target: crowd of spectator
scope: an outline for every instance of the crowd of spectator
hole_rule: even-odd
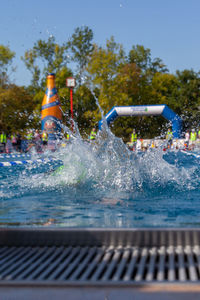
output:
[[[41,133],[37,130],[29,130],[25,136],[23,136],[19,133],[13,134],[6,134],[3,130],[0,134],[0,153],[27,152],[34,148],[37,153],[42,153],[49,145],[47,132],[44,129]],[[177,149],[181,148],[182,149],[193,150],[196,146],[200,146],[200,129],[198,130],[193,129],[185,131],[185,137],[181,139],[177,139],[173,138],[173,133],[171,128],[169,128],[166,134],[165,141],[164,145],[165,149]],[[154,139],[148,141],[140,138],[139,139],[135,129],[131,132],[130,142],[127,143],[128,148],[133,151],[137,150],[141,150],[143,151],[149,148],[156,148],[158,144]],[[91,142],[95,141],[97,133],[94,127],[91,132],[89,137],[89,141]],[[67,134],[65,138],[66,141],[69,141],[69,134]]]
[[[134,128],[132,134],[131,132],[130,142],[127,143],[128,148],[133,151],[137,150],[141,150],[144,151],[150,148],[164,147],[163,148],[163,150],[172,149],[178,149],[193,150],[196,148],[200,149],[200,128],[196,131],[194,128],[190,130],[186,130],[185,135],[183,138],[179,139],[173,137],[173,135],[172,128],[169,128],[166,134],[165,139],[151,139],[147,140],[139,138]]]
[[[24,152],[28,152],[30,149],[34,148],[38,153],[43,152],[48,142],[48,136],[45,130],[41,133],[37,130],[31,130],[24,136],[23,137],[20,133],[12,134],[6,134],[3,130],[0,134],[0,153]]]

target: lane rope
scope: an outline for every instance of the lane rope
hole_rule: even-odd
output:
[[[181,151],[181,152],[189,156],[193,156],[197,158],[200,158],[200,155],[193,153],[182,150]]]
[[[58,161],[58,159],[54,158],[40,158],[42,159],[30,160],[23,160],[4,162],[0,162],[0,167],[8,167],[17,165],[32,164],[45,163],[56,161]]]
[[[19,157],[30,158],[31,156],[31,154],[24,153],[16,154],[10,154],[2,153],[4,154],[0,154],[0,159],[9,158],[21,158]]]

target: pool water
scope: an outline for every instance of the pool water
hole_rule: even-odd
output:
[[[98,136],[95,144],[90,144],[82,140],[79,135],[73,137],[70,144],[56,152],[43,154],[43,157],[53,157],[55,161],[40,162],[33,164],[0,167],[0,226],[54,226],[77,227],[114,227],[118,228],[147,227],[199,227],[200,223],[200,156],[198,152],[174,151],[165,152],[161,149],[150,149],[143,153],[130,152],[121,139],[116,137],[109,131]],[[34,153],[34,159],[38,155]]]

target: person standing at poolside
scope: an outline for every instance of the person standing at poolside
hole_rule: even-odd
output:
[[[133,148],[133,152],[136,148],[137,140],[137,134],[134,128],[131,135],[131,143]]]
[[[96,138],[96,130],[97,129],[93,128],[90,134],[90,138],[89,136],[90,141],[94,141]]]
[[[28,145],[29,143],[30,145],[33,141],[33,131],[31,130],[29,130],[27,136]]]
[[[42,133],[42,143],[44,148],[46,148],[46,147],[48,143],[48,135],[45,129],[44,129]]]
[[[5,150],[7,154],[12,153],[13,149],[11,137],[10,133],[7,138],[5,149]]]
[[[7,139],[6,135],[3,130],[2,133],[0,135],[0,142],[2,146],[2,151],[5,152],[5,148]]]
[[[15,152],[16,150],[17,144],[17,140],[16,135],[14,132],[11,136],[12,147]]]
[[[173,136],[172,129],[170,128],[168,128],[167,135],[166,134],[167,144],[167,148],[171,148],[173,140]]]
[[[198,139],[200,139],[200,129],[199,127],[198,134]]]
[[[66,141],[69,142],[70,141],[70,137],[69,133],[66,133],[65,138],[66,136]]]
[[[35,148],[36,152],[41,152],[42,150],[42,149],[41,145],[42,147],[41,136],[38,129],[37,128],[34,134],[34,140]]]
[[[191,150],[194,149],[196,140],[197,138],[197,133],[196,133],[194,128],[193,128],[190,134],[190,140],[191,146]]]
[[[185,134],[185,146],[187,150],[189,145],[190,135],[189,130],[187,130]]]
[[[199,149],[200,146],[200,129],[199,127],[197,134],[197,145]]]
[[[190,134],[190,139],[192,142],[196,141],[197,135],[195,131],[195,129],[192,129],[191,133]]]
[[[21,152],[21,147],[22,137],[20,133],[17,133],[16,142],[16,150],[19,152]]]

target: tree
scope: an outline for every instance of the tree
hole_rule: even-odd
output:
[[[34,105],[33,100],[32,102],[32,97],[24,87],[19,87],[15,85],[10,85],[6,88],[0,88],[0,130],[3,130],[8,133],[12,133],[23,130],[27,128],[32,128],[37,126],[37,121],[33,113]]]
[[[77,79],[80,86],[83,82],[82,78],[86,66],[89,60],[90,55],[93,51],[94,47],[92,43],[93,37],[93,33],[91,29],[86,26],[82,26],[84,27],[77,27],[69,40],[67,44],[67,49],[68,47],[71,51],[72,55],[72,61],[76,62],[78,65]]]
[[[90,80],[93,82],[93,86],[96,86],[99,90],[99,103],[104,112],[107,113],[113,106],[124,105],[142,105],[154,103],[160,98],[156,96],[152,86],[152,80],[155,74],[161,74],[166,71],[166,69],[159,58],[152,61],[150,54],[150,50],[146,49],[142,46],[133,47],[133,48],[127,60],[123,49],[121,45],[115,43],[114,39],[112,36],[111,39],[107,41],[106,48],[96,46],[92,54],[87,68]],[[115,134],[128,138],[133,127],[142,134],[147,134],[151,126],[153,126],[155,122],[152,118],[142,117],[133,118],[121,118],[111,125]],[[95,111],[95,116],[97,120],[101,117]]]
[[[56,43],[55,38],[51,36],[47,41],[39,40],[34,44],[33,48],[25,52],[25,54],[22,58],[25,64],[28,69],[32,74],[32,80],[31,85],[36,89],[40,87],[45,85],[47,73],[52,73],[50,72],[58,73],[61,69],[65,67],[69,60],[68,57],[67,48],[64,44],[60,46]]]
[[[128,58],[130,63],[134,63],[138,66],[137,67],[141,69],[142,73],[147,75],[151,77],[149,78],[152,78],[152,75],[158,72],[163,73],[169,72],[166,66],[159,57],[152,60],[151,55],[151,50],[148,48],[143,47],[145,46],[139,45],[135,45],[137,46],[132,46],[132,48],[129,53]]]
[[[88,87],[85,84],[80,86],[76,89],[74,96],[75,116],[75,120],[77,121],[79,129],[83,135],[88,135],[92,127],[96,126],[95,111],[97,110],[97,106],[95,96]]]
[[[200,122],[200,112],[199,114],[200,108],[200,72],[195,72],[192,70],[185,70],[181,71],[177,71],[176,74],[179,85],[178,90],[178,94],[179,104],[181,109],[182,117],[185,121],[185,126],[188,128],[195,126],[193,127],[198,127]]]
[[[4,87],[5,85],[9,83],[9,77],[7,71],[8,73],[8,67],[10,66],[15,55],[15,52],[12,52],[9,48],[8,46],[0,45],[0,87]]]
[[[56,86],[58,90],[58,94],[60,95],[61,104],[64,108],[63,111],[69,110],[69,91],[66,87],[66,78],[72,76],[71,69],[67,68],[68,58],[68,54],[66,45],[61,45],[61,46],[57,44],[54,37],[49,37],[47,41],[42,40],[38,40],[34,45],[33,49],[26,51],[24,57],[22,58],[27,68],[31,71],[32,75],[32,81],[29,87],[29,91],[33,96],[34,108],[34,112],[35,116],[39,119],[40,115],[41,106],[45,91],[46,87],[46,74],[53,72],[56,74]]]
[[[180,113],[180,103],[178,98],[178,94],[179,84],[177,77],[175,75],[171,74],[156,73],[153,78],[152,81],[152,98],[154,98],[155,104],[164,104],[168,105],[172,109]]]
[[[111,39],[107,41],[105,50],[102,48],[95,45],[95,48],[92,54],[87,68],[88,74],[88,80],[93,83],[93,88],[95,87],[99,89],[99,103],[102,109],[106,112],[110,109],[115,105],[119,105],[127,100],[127,94],[123,90],[121,86],[122,82],[121,81],[126,80],[126,76],[120,76],[121,69],[124,65],[125,61],[124,52],[122,46],[115,43],[112,36]]]
[[[115,43],[113,36],[107,41],[105,49],[96,45],[89,62],[87,70],[88,72],[88,78],[99,91],[98,100],[100,105],[104,112],[105,115],[113,106],[138,104],[136,99],[139,99],[139,91],[141,72],[135,63],[129,63],[126,58],[122,45]],[[128,136],[131,130],[133,119],[120,118],[115,123],[111,125],[112,129],[117,136]],[[98,109],[94,114],[97,122],[101,117]]]

